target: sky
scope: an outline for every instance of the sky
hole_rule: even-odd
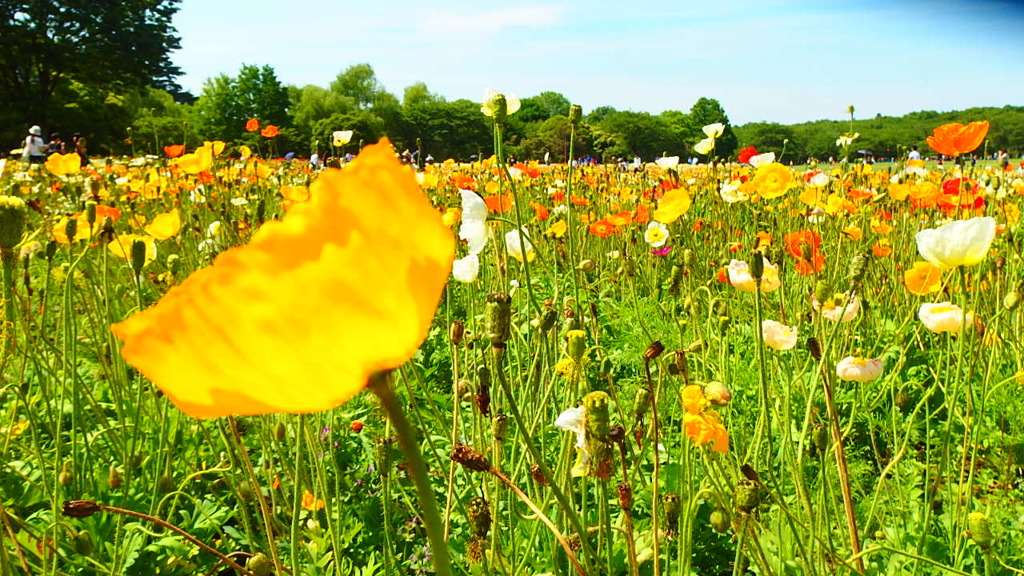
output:
[[[559,92],[588,112],[599,105],[657,114],[668,109],[686,111],[702,96],[719,100],[733,125],[764,121],[788,124],[821,119],[846,119],[848,106],[854,105],[856,117],[897,116],[919,110],[951,111],[978,106],[1024,105],[1024,0],[865,0],[851,1],[739,0],[672,1],[536,0],[518,1],[304,0],[298,3],[263,0],[183,0],[173,22],[181,39],[181,49],[171,55],[183,72],[178,83],[198,97],[207,78],[237,74],[242,65],[272,66],[283,84],[325,86],[352,64],[369,63],[385,89],[401,98],[405,87],[420,82],[444,98],[480,101],[487,88],[528,98],[544,91]]]

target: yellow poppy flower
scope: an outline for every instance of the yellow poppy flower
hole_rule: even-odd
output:
[[[180,169],[189,174],[198,174],[207,170],[211,167],[214,154],[214,147],[211,142],[200,147],[193,153],[184,155],[172,162],[180,168]]]
[[[387,139],[367,148],[344,170],[326,170],[312,185],[310,202],[295,205],[282,220],[265,224],[247,245],[223,252],[210,267],[200,270],[167,293],[159,303],[110,328],[123,341],[122,356],[158,386],[184,412],[197,418],[282,412],[305,413],[335,408],[363,389],[372,373],[397,367],[411,358],[428,332],[454,257],[454,237],[418,186],[412,170],[399,164]]]
[[[108,250],[114,255],[129,261],[132,259],[131,253],[133,245],[135,241],[143,241],[146,247],[145,265],[147,265],[155,259],[157,255],[157,248],[155,240],[152,236],[132,234],[124,234],[118,236],[107,244]]]
[[[176,236],[179,232],[181,228],[181,222],[178,209],[174,209],[169,212],[157,215],[149,225],[145,227],[145,231],[154,238],[160,240],[164,240]]]
[[[50,172],[57,176],[62,176],[76,173],[80,170],[81,162],[80,156],[76,153],[65,154],[55,153],[49,156],[44,165]]]
[[[671,224],[681,216],[687,213],[691,206],[692,202],[691,194],[684,189],[678,188],[669,191],[659,200],[659,204],[653,215],[654,219],[665,224]]]

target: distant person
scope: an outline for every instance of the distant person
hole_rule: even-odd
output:
[[[921,155],[916,146],[912,146],[911,150],[908,155],[908,160],[921,160]]]
[[[66,146],[59,133],[55,132],[51,133],[49,142],[46,145],[46,152],[47,156],[59,153],[60,154],[66,154]]]
[[[999,165],[1002,170],[1006,170],[1009,164],[1009,157],[1008,153],[1006,149],[1001,149],[998,154],[997,159]]]
[[[42,132],[38,125],[33,125],[30,129],[25,141],[22,155],[22,159],[32,164],[41,164],[45,162],[46,158],[46,144],[41,136]]]
[[[86,139],[79,133],[77,132],[72,135],[72,145],[74,152],[78,154],[80,158],[80,167],[84,168],[91,163],[90,162],[88,157]]]

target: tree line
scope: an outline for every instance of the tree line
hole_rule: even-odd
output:
[[[264,154],[328,155],[341,152],[331,147],[331,134],[338,130],[353,130],[351,150],[387,135],[399,149],[419,150],[440,159],[491,155],[493,144],[488,120],[480,111],[480,103],[465,99],[448,100],[421,82],[405,88],[400,98],[383,88],[369,63],[355,64],[340,72],[328,86],[284,86],[271,66],[244,65],[236,75],[222,75],[208,79],[197,97],[182,91],[174,80],[180,73],[168,57],[180,42],[170,21],[180,0],[102,0],[53,2],[0,0],[0,140],[18,148],[29,125],[38,124],[49,132],[80,132],[88,137],[93,154],[161,154],[166,144],[192,146],[214,139],[255,146]],[[835,139],[850,131],[861,133],[853,147],[879,157],[900,157],[913,145],[928,153],[924,138],[940,123],[990,120],[989,151],[1005,148],[1017,153],[1024,151],[1024,107],[978,108],[954,112],[920,111],[900,117],[881,117],[848,121],[822,120],[791,125],[762,122],[733,126],[718,100],[702,97],[686,111],[672,110],[654,114],[602,106],[586,112],[572,146],[577,157],[591,156],[604,161],[636,155],[647,161],[662,155],[700,158],[692,146],[705,137],[700,128],[719,121],[727,126],[713,152],[720,157],[731,157],[750,144],[794,163],[840,156]],[[549,91],[521,99],[521,109],[510,117],[505,131],[508,151],[521,159],[567,160],[570,148],[569,99],[559,93]],[[244,128],[251,117],[280,129],[272,141]]]

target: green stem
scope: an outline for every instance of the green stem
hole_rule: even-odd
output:
[[[408,463],[422,508],[422,517],[430,543],[432,560],[436,573],[442,576],[452,575],[450,556],[444,534],[443,523],[433,491],[430,485],[429,474],[416,438],[416,432],[406,417],[397,397],[391,387],[386,373],[378,373],[371,376],[367,389],[374,393],[381,401],[390,421],[395,429],[398,440]]]

